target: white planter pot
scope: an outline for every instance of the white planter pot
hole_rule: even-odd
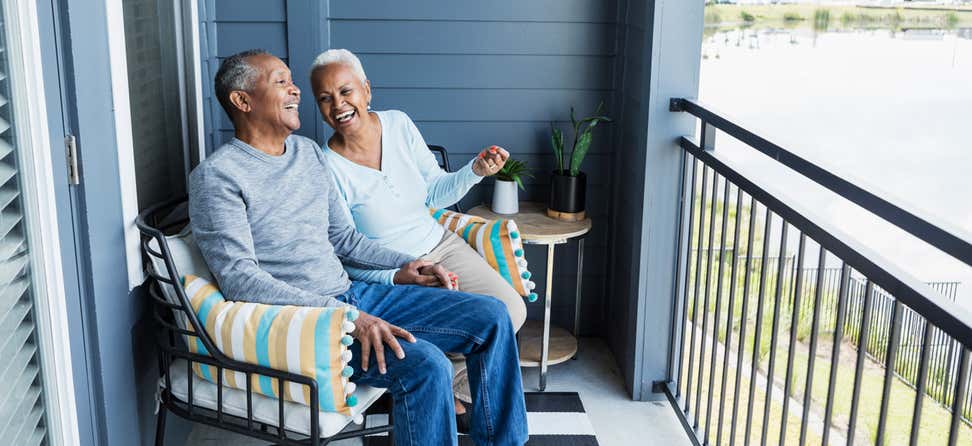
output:
[[[495,182],[493,194],[492,211],[498,214],[514,214],[518,213],[518,193],[517,184],[512,181],[504,181],[497,179]]]

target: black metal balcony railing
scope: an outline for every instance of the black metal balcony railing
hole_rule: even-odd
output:
[[[969,387],[972,314],[954,302],[958,283],[921,283],[797,202],[786,201],[769,186],[742,174],[713,147],[717,129],[972,267],[972,238],[907,210],[743,128],[691,99],[672,99],[671,111],[690,113],[701,120],[701,144],[683,136],[679,142],[685,153],[678,277],[669,359],[669,380],[655,387],[670,398],[694,444],[955,444],[972,441],[972,394]]]

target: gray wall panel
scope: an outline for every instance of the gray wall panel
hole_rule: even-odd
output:
[[[286,0],[215,0],[215,20],[222,22],[286,22]]]
[[[612,23],[550,22],[421,21],[332,20],[331,27],[334,38],[332,45],[336,48],[346,48],[357,53],[459,54],[550,55],[598,55],[613,54],[616,26]],[[381,26],[382,33],[374,33],[375,26]]]
[[[610,110],[611,91],[567,90],[551,89],[547,90],[533,89],[516,90],[510,89],[418,89],[374,88],[372,106],[378,109],[393,108],[404,110],[415,121],[536,121],[543,122],[569,120],[569,109],[573,104],[580,113],[590,113],[595,107],[603,99]]]
[[[697,96],[703,8],[703,2],[667,2],[663,0],[628,0],[623,8],[624,47],[618,57],[622,64],[617,102],[622,111],[617,128],[617,147],[615,152],[616,208],[613,238],[611,242],[613,279],[610,283],[606,320],[611,321],[607,334],[608,342],[618,358],[625,376],[625,383],[636,399],[650,399],[652,382],[667,380],[674,293],[678,206],[682,150],[675,144],[677,136],[692,133],[691,120],[668,111],[668,99],[675,96]]]
[[[416,124],[428,143],[445,146],[451,153],[476,153],[481,149],[491,144],[499,145],[515,153],[529,153],[552,154],[550,138],[550,123],[543,121],[476,122],[455,122],[417,121]],[[612,153],[614,148],[612,143],[613,131],[610,126],[599,126],[594,129],[594,143],[590,146],[589,154]],[[565,131],[570,126],[569,122],[558,121],[553,124]]]
[[[271,22],[248,22],[244,23],[232,22],[217,22],[216,36],[217,40],[217,57],[224,58],[241,51],[253,48],[262,48],[279,57],[287,57],[287,28],[285,23]]]
[[[477,89],[543,89],[566,90],[578,89],[593,90],[611,90],[613,82],[610,71],[604,69],[611,66],[614,56],[506,55],[467,55],[362,54],[360,58],[373,88],[454,88]]]
[[[339,1],[331,3],[330,18],[335,19],[377,19],[400,20],[432,20],[533,21],[599,22],[614,23],[617,4],[617,0],[571,0],[495,1],[463,0],[450,1],[432,0],[419,0],[404,2],[393,0],[381,0],[368,2]]]

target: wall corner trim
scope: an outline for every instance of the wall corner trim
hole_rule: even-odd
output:
[[[113,110],[114,114],[116,147],[118,154],[118,166],[125,247],[129,292],[145,281],[145,276],[139,246],[139,233],[135,225],[135,219],[138,213],[137,188],[135,177],[134,146],[132,130],[128,77],[127,59],[124,35],[124,17],[122,0],[106,0],[106,24],[109,35],[116,36],[108,41]]]

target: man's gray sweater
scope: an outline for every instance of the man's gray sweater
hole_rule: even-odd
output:
[[[221,147],[197,167],[190,176],[189,214],[193,236],[225,297],[230,300],[308,306],[336,306],[342,303],[334,298],[348,290],[350,282],[341,262],[363,269],[391,269],[399,267],[415,258],[382,247],[357,232],[352,223],[340,209],[340,200],[322,151],[312,140],[292,134],[285,142],[285,152],[279,156],[269,155],[235,138]]]

